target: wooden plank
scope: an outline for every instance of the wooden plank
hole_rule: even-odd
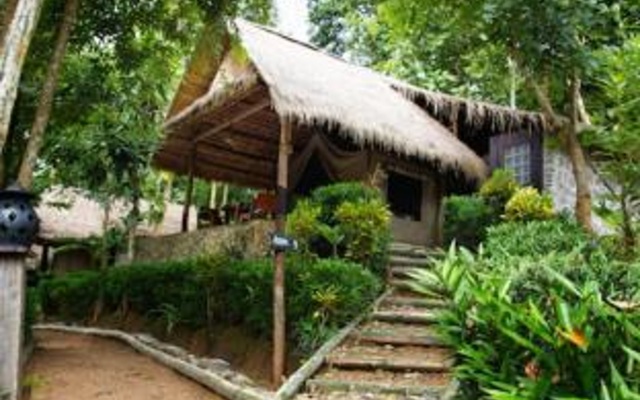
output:
[[[23,323],[25,299],[25,275],[24,256],[19,254],[0,254],[0,385],[0,389],[8,391],[7,400],[18,400],[20,396],[21,354],[23,344]]]
[[[232,169],[246,172],[258,175],[266,179],[272,179],[275,174],[276,166],[275,160],[266,161],[262,159],[254,159],[240,154],[210,149],[199,148],[197,150],[196,165],[206,164],[215,165],[220,165],[232,168]]]
[[[259,189],[274,189],[274,184],[273,179],[266,180],[249,173],[239,173],[236,171],[231,171],[219,166],[208,168],[196,168],[193,176],[207,180],[215,180],[226,183],[232,183],[241,186]],[[169,157],[166,154],[157,160],[156,165],[157,167],[174,171],[178,173],[185,173],[181,168],[180,163],[175,156]]]
[[[273,289],[274,325],[273,376],[273,384],[279,386],[283,381],[286,369],[286,321],[285,298],[285,252],[276,252],[274,259],[275,267]],[[281,118],[280,141],[278,160],[277,181],[276,232],[280,234],[284,233],[288,193],[289,167],[289,159],[292,149],[291,145],[292,135],[292,121],[287,118]]]
[[[215,162],[210,159],[203,159],[201,163],[195,163],[194,176],[205,179],[237,184],[241,186],[245,185],[256,188],[273,188],[274,184],[272,176],[267,176],[258,173],[254,170],[250,170],[236,164],[231,163],[226,159],[221,159]],[[156,165],[172,170],[178,173],[188,173],[188,171],[184,171],[183,160],[185,155],[174,154],[166,152],[156,160]]]
[[[197,142],[201,141],[207,138],[225,130],[237,123],[264,109],[269,106],[271,102],[269,98],[263,100],[258,103],[239,113],[234,116],[225,122],[220,124],[215,127],[200,134],[194,139]]]

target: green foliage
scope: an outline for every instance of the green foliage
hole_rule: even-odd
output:
[[[381,289],[381,282],[373,274],[354,263],[337,259],[323,259],[313,262],[298,260],[294,258],[290,264],[290,273],[287,277],[289,284],[288,304],[290,316],[295,321],[292,327],[302,353],[308,354],[324,342],[341,327],[363,312],[373,301]]]
[[[318,222],[322,210],[321,206],[317,205],[307,199],[303,199],[296,204],[296,206],[292,212],[288,214],[286,231],[299,241],[301,249],[304,253],[308,253],[310,250],[310,244],[313,238],[317,236],[322,225]]]
[[[502,209],[519,188],[519,186],[512,171],[508,169],[495,169],[491,176],[481,187],[479,193],[481,197],[485,199],[491,204],[497,208]]]
[[[590,238],[573,219],[562,217],[546,221],[516,222],[505,222],[489,228],[484,246],[484,253],[490,256],[535,257],[541,257],[553,252],[560,253],[567,253],[577,249],[581,250],[590,245]]]
[[[333,225],[336,223],[336,211],[343,203],[348,202],[352,203],[361,201],[364,202],[381,199],[380,193],[375,189],[358,182],[340,182],[315,189],[311,194],[310,199],[312,203],[320,206],[321,210],[320,221],[326,224]]]
[[[445,243],[450,243],[454,241],[460,245],[469,248],[475,248],[485,238],[487,228],[497,222],[499,219],[500,212],[489,206],[483,197],[475,196],[451,196],[446,198],[444,203],[445,215],[444,231]]]
[[[469,398],[513,399],[520,398],[548,399],[553,398],[605,399],[612,398],[626,399],[638,396],[639,384],[637,377],[640,370],[636,353],[640,346],[640,332],[636,327],[640,319],[639,310],[623,309],[614,299],[632,302],[637,300],[637,288],[640,278],[637,265],[625,265],[636,272],[607,283],[599,273],[593,273],[587,259],[570,253],[558,253],[530,258],[478,255],[453,248],[442,259],[435,262],[433,268],[414,273],[415,286],[428,296],[446,299],[451,303],[441,315],[439,328],[444,341],[457,350],[456,375],[461,383],[462,397]],[[636,288],[631,292],[622,291],[623,286]],[[586,263],[585,267],[575,268],[578,263]],[[617,394],[606,397],[605,392]]]
[[[35,288],[28,287],[27,289],[26,296],[24,322],[24,337],[26,342],[31,341],[32,337],[32,327],[36,322],[41,311],[40,306],[39,292]]]
[[[610,48],[598,54],[601,62],[599,86],[601,93],[594,102],[594,107],[597,111],[596,120],[599,128],[586,132],[582,139],[592,156],[597,161],[598,169],[605,179],[616,184],[606,185],[609,193],[601,199],[602,203],[599,209],[608,222],[619,229],[628,252],[632,252],[637,245],[640,228],[640,157],[640,117],[637,111],[640,100],[640,79],[637,74],[640,67],[640,35],[632,36],[621,48]]]
[[[50,279],[42,281],[39,288],[40,299],[42,302],[43,312],[46,314],[56,314],[79,320],[88,317],[98,297],[100,286],[102,281],[99,273],[94,271],[81,271],[58,278]]]
[[[313,191],[309,199],[300,200],[288,217],[287,231],[300,242],[301,249],[306,256],[312,255],[324,257],[340,257],[357,262],[377,273],[382,273],[388,256],[388,247],[391,239],[390,226],[390,213],[379,192],[375,189],[356,182],[346,182],[321,187]]]
[[[532,187],[526,187],[517,190],[505,205],[505,211],[504,218],[509,221],[519,221],[546,220],[552,218],[554,214],[553,207],[553,202],[550,196],[546,194],[540,194],[538,190]]]
[[[241,325],[258,335],[267,336],[271,333],[272,321],[273,259],[238,260],[218,255],[201,259],[160,263],[137,264],[112,268],[102,272],[76,272],[43,280],[38,289],[45,313],[70,321],[81,320],[90,314],[100,292],[104,294],[105,312],[120,313],[133,312],[162,322],[168,335],[179,325],[197,329],[225,325]],[[380,281],[373,274],[356,264],[336,259],[313,260],[308,258],[290,257],[287,261],[287,317],[290,331],[302,351],[310,351],[331,333],[364,311],[378,294],[381,287]]]
[[[339,229],[345,234],[346,250],[345,257],[366,266],[376,273],[382,273],[390,239],[389,229],[391,214],[386,204],[377,198],[369,201],[345,202],[341,204],[335,213]]]

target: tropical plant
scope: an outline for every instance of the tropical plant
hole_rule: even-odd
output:
[[[509,221],[520,221],[547,220],[552,218],[554,214],[553,206],[553,202],[550,196],[546,194],[540,194],[538,190],[532,187],[526,187],[517,190],[505,205],[504,214],[504,218]]]
[[[456,375],[461,383],[461,395],[466,398],[515,399],[527,398],[544,399],[630,399],[640,396],[638,353],[640,346],[640,331],[636,326],[640,319],[635,294],[614,291],[624,285],[635,286],[640,282],[639,275],[627,276],[607,289],[599,281],[602,277],[586,268],[574,269],[572,264],[580,261],[568,254],[553,254],[533,259],[522,259],[511,257],[489,257],[482,252],[475,256],[465,250],[452,247],[444,258],[434,261],[431,271],[420,270],[413,273],[415,288],[428,296],[446,300],[449,305],[440,313],[439,330],[445,343],[456,349],[457,357]],[[571,273],[571,279],[561,271]]]

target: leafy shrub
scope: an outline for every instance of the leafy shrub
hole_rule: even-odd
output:
[[[545,221],[517,222],[505,222],[489,228],[487,232],[487,237],[484,247],[484,251],[491,256],[501,255],[529,257],[543,256],[553,252],[559,253],[563,252],[567,253],[577,249],[586,249],[590,244],[589,238],[582,228],[572,219],[564,217]]]
[[[337,259],[322,259],[315,262],[307,262],[293,258],[289,269],[290,275],[286,277],[289,280],[287,302],[289,318],[292,323],[292,330],[297,340],[298,346],[303,353],[309,353],[325,341],[341,327],[360,314],[371,304],[381,289],[381,282],[370,272],[362,268],[357,264]]]
[[[415,274],[415,285],[427,295],[447,299],[451,304],[441,315],[439,326],[443,340],[457,351],[456,376],[461,381],[462,398],[525,399],[630,399],[639,397],[640,330],[636,327],[640,320],[640,311],[621,308],[636,300],[631,297],[617,297],[618,303],[605,293],[597,277],[589,274],[587,269],[580,269],[574,280],[556,270],[571,268],[570,252],[561,256],[553,255],[537,259],[537,269],[527,268],[530,294],[522,296],[522,286],[514,290],[516,277],[508,271],[503,258],[488,258],[481,254],[475,257],[470,253],[452,248],[445,258],[435,263],[433,269]],[[627,278],[627,285],[637,287],[640,281],[637,276]]]
[[[368,201],[348,202],[342,203],[336,211],[335,216],[340,231],[344,232],[346,244],[346,258],[364,265],[376,273],[383,273],[386,260],[386,255],[391,236],[389,228],[391,214],[386,205],[380,199],[372,199]]]
[[[388,249],[391,238],[390,225],[390,213],[379,192],[360,183],[339,183],[319,188],[312,192],[310,199],[300,201],[288,217],[287,231],[298,240],[305,256],[310,254],[321,257],[339,257],[358,262],[375,272],[383,272],[388,256]]]
[[[24,337],[26,342],[29,342],[32,338],[32,327],[37,321],[40,310],[39,305],[40,307],[39,293],[37,289],[29,287],[27,290],[26,295],[24,325]]]
[[[321,214],[319,220],[323,223],[331,225],[336,225],[335,214],[336,210],[345,202],[365,202],[373,200],[382,200],[379,192],[376,188],[369,187],[359,182],[340,182],[315,189],[311,194],[310,199],[312,203],[321,206]]]
[[[40,296],[43,306],[43,311],[47,314],[54,314],[62,316],[67,319],[75,319],[79,320],[88,316],[97,300],[100,291],[101,279],[100,273],[95,271],[79,271],[62,276],[44,280],[40,283],[39,290]]]
[[[499,220],[499,213],[495,209],[485,202],[484,198],[477,196],[451,196],[445,199],[444,208],[445,215],[444,234],[446,243],[450,243],[454,241],[462,246],[470,248],[475,248],[485,238],[487,228]]]
[[[310,244],[312,241],[319,233],[320,228],[319,219],[322,209],[319,205],[313,203],[307,199],[303,199],[297,203],[295,208],[287,217],[287,223],[286,230],[299,241],[302,252],[306,253],[310,252]]]
[[[480,196],[488,201],[492,205],[498,209],[502,209],[507,202],[515,193],[519,187],[519,185],[515,178],[513,171],[506,169],[495,169],[491,176],[481,187],[479,192]]]
[[[197,329],[219,325],[242,325],[259,335],[270,336],[272,324],[273,259],[237,260],[218,255],[194,260],[139,264],[109,269],[102,274],[95,272],[76,272],[42,281],[39,291],[45,312],[50,315],[56,315],[66,320],[81,320],[90,315],[99,293],[103,293],[105,312],[120,312],[131,311],[163,322],[168,335],[179,324]],[[379,293],[380,281],[370,272],[353,263],[336,259],[318,260],[300,257],[288,257],[287,262],[287,315],[290,330],[303,350],[309,350],[340,326],[362,312]]]
[[[546,194],[542,195],[534,187],[525,187],[517,190],[505,205],[505,212],[504,216],[507,221],[519,221],[546,220],[552,218],[554,214],[553,209],[553,202],[550,196]]]

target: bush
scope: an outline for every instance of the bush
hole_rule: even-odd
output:
[[[367,201],[349,202],[342,203],[336,211],[335,216],[338,223],[338,230],[344,233],[346,248],[345,258],[360,263],[375,273],[382,274],[387,260],[387,249],[391,240],[390,227],[391,214],[386,205],[380,199],[372,199]]]
[[[307,355],[317,348],[341,327],[363,312],[373,301],[380,291],[382,284],[372,273],[362,268],[357,264],[337,259],[323,259],[310,263],[300,259],[293,259],[290,268],[287,302],[289,318],[299,349]]]
[[[477,247],[482,240],[486,237],[487,228],[499,220],[499,213],[479,196],[451,196],[446,199],[444,204],[445,220],[444,229],[445,243],[450,243],[454,241],[463,247],[473,248]]]
[[[373,200],[382,200],[380,192],[376,189],[365,185],[359,182],[340,182],[315,189],[311,194],[310,199],[312,203],[321,207],[321,213],[319,219],[321,222],[329,225],[335,225],[337,221],[335,219],[335,213],[342,203],[349,202],[367,202]]]
[[[99,272],[93,271],[79,271],[62,276],[44,280],[40,283],[39,288],[40,297],[43,307],[43,311],[47,314],[52,314],[59,315],[66,319],[81,320],[89,316],[98,299],[102,280]]]
[[[502,209],[509,199],[512,197],[519,187],[519,185],[515,178],[513,171],[506,169],[495,169],[491,176],[481,187],[479,192],[480,196],[497,209]]]
[[[553,217],[553,202],[549,194],[541,195],[536,188],[526,187],[517,190],[505,205],[505,211],[504,218],[509,221],[520,221],[547,220]]]
[[[390,213],[379,192],[362,184],[353,182],[335,184],[319,188],[312,192],[310,199],[300,201],[288,217],[287,231],[299,241],[301,249],[306,256],[328,257],[332,258],[339,257],[360,263],[365,267],[377,273],[381,273],[386,265],[389,243],[391,239],[390,222]]]
[[[566,253],[576,250],[586,249],[591,243],[589,237],[575,220],[565,217],[544,221],[518,222],[505,222],[489,228],[487,232],[487,237],[484,247],[484,251],[491,256],[503,255],[507,256],[536,257],[543,256],[553,252],[560,253]]]
[[[626,308],[638,299],[617,294],[611,299],[616,290],[606,293],[599,277],[586,268],[575,268],[572,253],[553,254],[531,260],[529,265],[513,264],[510,259],[480,255],[475,257],[469,252],[452,249],[444,259],[435,263],[432,270],[416,275],[416,285],[426,293],[449,300],[452,305],[441,315],[439,326],[443,340],[457,351],[456,377],[460,380],[462,398],[527,399],[630,399],[639,397],[640,330],[636,327],[640,321],[640,311]],[[626,276],[621,284],[638,288],[640,274]],[[575,269],[573,280],[559,270]],[[527,285],[517,282],[523,278]]]
[[[178,324],[197,329],[223,325],[242,325],[257,334],[267,336],[271,334],[272,310],[273,259],[236,260],[223,256],[214,256],[202,259],[159,263],[137,264],[110,269],[101,274],[97,272],[76,272],[42,281],[39,289],[44,311],[68,321],[81,320],[89,316],[101,292],[103,296],[105,312],[118,312],[133,311],[141,315],[164,322],[168,334]],[[381,286],[380,281],[370,272],[353,263],[334,259],[317,260],[293,256],[287,259],[287,315],[289,332],[297,339],[299,347],[305,351],[320,343],[330,333],[363,311],[378,294]]]

